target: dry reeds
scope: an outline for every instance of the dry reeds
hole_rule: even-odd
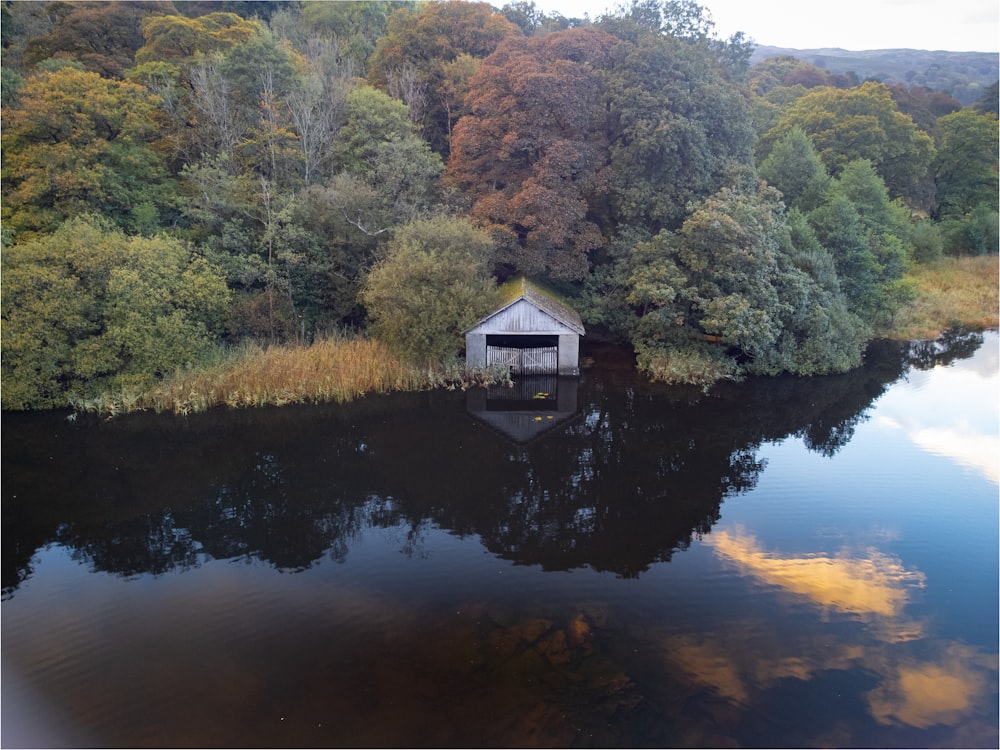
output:
[[[1000,323],[1000,258],[996,255],[942,259],[933,263],[916,265],[907,277],[915,284],[918,294],[917,299],[900,310],[896,317],[892,337],[901,340],[929,339],[936,338],[945,330],[957,326],[979,329],[997,328]]]
[[[222,406],[235,408],[333,402],[341,403],[369,394],[419,390],[436,387],[455,388],[497,382],[498,374],[469,372],[456,364],[449,368],[420,369],[395,356],[381,343],[370,339],[345,337],[320,340],[309,346],[278,346],[266,348],[253,344],[245,344],[225,354],[212,364],[180,372],[140,394],[128,393],[109,395],[73,404],[78,411],[91,411],[111,416],[141,410],[190,414]]]

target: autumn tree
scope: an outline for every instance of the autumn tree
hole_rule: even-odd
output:
[[[404,75],[411,76],[410,89],[418,89],[426,99],[422,123],[424,136],[437,153],[447,156],[450,148],[449,135],[455,122],[465,113],[464,100],[467,90],[463,84],[469,79],[461,74],[468,66],[468,60],[480,60],[491,54],[504,39],[521,35],[521,31],[486,2],[452,1],[422,3],[412,10],[403,8],[390,15],[386,32],[379,40],[369,62],[368,82],[386,90]],[[464,56],[467,61],[457,70],[453,63]]]
[[[618,40],[606,33],[590,30],[572,30],[535,37],[510,39],[484,61],[473,80],[468,102],[471,112],[456,125],[449,171],[452,180],[471,198],[474,218],[501,231],[505,239],[501,259],[523,272],[565,279],[583,279],[589,268],[588,253],[603,243],[599,227],[589,218],[589,200],[607,190],[609,154],[603,128],[602,81],[598,71],[607,66]]]
[[[134,231],[148,231],[157,227],[160,212],[170,204],[170,192],[161,157],[149,145],[157,138],[160,119],[159,100],[138,84],[106,79],[93,72],[66,67],[50,72],[40,72],[28,79],[19,95],[19,106],[6,114],[3,136],[4,221],[9,231],[50,231],[67,218],[86,212],[97,212]]]
[[[252,39],[262,33],[264,27],[258,22],[245,19],[234,13],[226,12],[216,12],[193,18],[180,15],[164,15],[147,17],[142,24],[145,43],[136,53],[135,62],[139,64],[152,61],[182,63],[190,63],[198,53],[204,55],[231,49]]]
[[[171,14],[147,19],[143,24],[144,44],[136,53],[136,64],[125,73],[128,80],[141,84],[159,97],[166,119],[161,128],[160,140],[175,172],[195,162],[207,151],[212,154],[220,148],[232,154],[244,124],[238,120],[233,83],[223,74],[220,65],[223,53],[264,34],[264,28],[259,22],[246,20],[231,12],[210,12],[199,17]]]
[[[890,86],[890,91],[899,111],[911,117],[918,128],[928,133],[933,134],[935,130],[937,118],[960,110],[962,106],[958,101],[945,92],[937,91],[921,86],[907,86],[900,84]]]
[[[107,78],[122,78],[126,69],[133,65],[136,52],[145,42],[141,23],[148,17],[174,13],[173,3],[166,0],[156,0],[152,2],[135,2],[126,0],[118,2],[94,2],[66,3],[67,12],[56,15],[57,21],[51,32],[30,38],[26,44],[25,63],[30,67],[45,59],[52,58],[77,60],[87,69]]]

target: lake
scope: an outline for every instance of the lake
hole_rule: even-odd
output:
[[[645,383],[621,351],[593,346],[580,378],[527,379],[507,389],[396,394],[340,405],[72,420],[65,413],[3,414],[2,742],[4,747],[998,747],[1000,356],[997,333],[953,332],[934,342],[872,344],[862,368],[837,377],[752,379],[703,391]]]

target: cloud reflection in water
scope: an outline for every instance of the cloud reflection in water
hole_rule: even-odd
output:
[[[905,386],[892,389],[879,401],[877,423],[887,428],[902,430],[913,443],[925,452],[947,458],[962,466],[973,469],[994,483],[1000,485],[1000,367],[998,363],[998,335],[993,331],[985,336],[983,345],[974,357],[926,370],[915,370],[910,373]],[[973,417],[959,405],[967,402],[971,399],[980,406]]]
[[[816,606],[823,614],[818,631],[810,628],[790,633],[776,631],[768,621],[749,617],[730,620],[724,631],[668,636],[663,643],[665,659],[726,699],[753,708],[774,699],[765,694],[790,679],[809,683],[836,671],[867,675],[878,683],[864,694],[870,714],[877,724],[917,728],[949,727],[954,741],[962,746],[979,746],[982,739],[995,737],[996,729],[990,717],[995,715],[998,657],[961,643],[930,638],[931,625],[905,617],[913,592],[926,586],[924,573],[905,567],[899,559],[871,547],[856,555],[844,550],[836,554],[785,555],[764,549],[752,535],[738,531],[715,531],[703,540],[721,560],[737,566],[741,573]],[[865,627],[827,627],[828,620],[844,614]]]

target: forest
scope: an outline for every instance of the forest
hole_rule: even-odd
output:
[[[543,14],[532,2],[285,1],[2,2],[2,407],[17,410],[67,407],[104,393],[142,392],[249,346],[258,351],[312,350],[324,342],[367,339],[401,361],[440,372],[460,361],[464,330],[493,308],[499,284],[520,273],[542,281],[581,312],[589,336],[628,347],[650,379],[699,384],[754,375],[839,373],[859,366],[867,343],[891,329],[897,312],[918,294],[907,272],[945,258],[998,254],[998,131],[996,82],[968,107],[944,91],[832,72],[785,54],[750,64],[755,44],[742,34],[720,39],[706,11],[692,0],[630,0],[595,20]]]

